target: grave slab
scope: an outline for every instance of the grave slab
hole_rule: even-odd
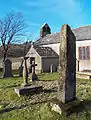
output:
[[[18,96],[25,95],[31,95],[39,93],[42,91],[42,86],[38,86],[33,85],[24,87],[16,88],[15,89],[15,93],[19,94],[18,95]]]

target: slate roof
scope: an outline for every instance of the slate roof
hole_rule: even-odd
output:
[[[38,54],[42,57],[58,57],[58,55],[54,50],[49,47],[34,47],[34,48]]]
[[[87,25],[89,26],[80,27],[75,29],[72,29],[73,33],[75,34],[77,42],[78,41],[87,40],[91,40],[91,25]]]
[[[74,29],[72,29],[73,32],[76,37],[76,41],[89,40],[91,40],[91,25],[87,26],[81,27]],[[50,44],[59,43],[60,41],[60,32],[56,32],[58,33],[48,34],[42,38],[38,39],[35,43],[35,45],[39,45]]]

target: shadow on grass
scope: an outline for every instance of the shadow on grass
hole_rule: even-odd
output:
[[[26,105],[22,105],[18,107],[6,108],[2,110],[0,110],[0,114],[6,113],[12,111],[12,110],[23,109],[25,106],[26,108]]]
[[[9,88],[16,87],[20,86],[22,84],[19,84],[15,85],[5,86],[5,88]]]
[[[3,76],[0,76],[0,79],[9,79],[12,78],[10,79],[17,78],[23,78],[18,76],[18,75],[13,75],[13,77],[9,77],[3,78]]]
[[[41,92],[46,93],[58,92],[56,91],[58,90],[53,89],[45,89]]]
[[[58,80],[54,80],[48,79],[50,80],[45,80],[39,79],[39,81],[46,82],[50,82],[54,81],[53,82]]]
[[[71,114],[75,113],[76,114],[77,114],[84,111],[86,114],[85,113],[86,120],[90,120],[91,119],[91,115],[89,111],[91,110],[91,100],[85,100],[81,102],[78,106],[73,108],[70,113]]]

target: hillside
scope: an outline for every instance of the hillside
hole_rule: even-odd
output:
[[[31,46],[31,42],[26,43],[28,44],[25,43],[21,44],[11,44],[8,51],[7,57],[21,57],[25,55],[28,51]],[[0,50],[0,58],[4,57],[3,56],[3,49],[1,45]]]

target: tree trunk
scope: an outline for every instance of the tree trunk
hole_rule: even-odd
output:
[[[4,62],[6,58],[6,52],[4,52],[3,61]]]
[[[3,76],[4,78],[5,68],[5,63],[4,63],[6,58],[6,54],[7,56],[6,52],[4,52],[3,61]]]

